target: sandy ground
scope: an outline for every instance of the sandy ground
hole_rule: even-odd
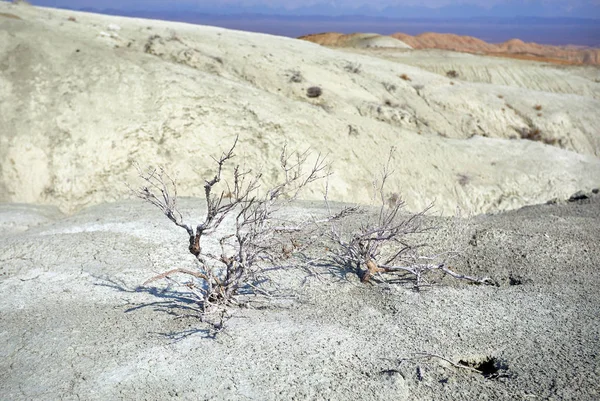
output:
[[[297,270],[271,276],[286,299],[251,298],[246,308],[232,309],[226,330],[213,338],[196,316],[184,288],[157,282],[155,286],[141,287],[142,281],[170,267],[192,267],[184,233],[149,206],[132,201],[96,206],[66,218],[54,209],[1,205],[0,268],[1,314],[0,392],[6,400],[47,399],[259,399],[557,399],[591,400],[600,397],[600,304],[598,267],[600,263],[600,195],[578,201],[528,207],[517,211],[474,217],[465,236],[450,230],[452,219],[430,217],[443,227],[432,243],[451,241],[465,245],[465,255],[453,265],[463,273],[494,278],[499,286],[476,286],[437,276],[433,286],[416,293],[410,284],[361,284],[353,272],[337,271],[317,279]],[[435,353],[457,363],[461,360],[480,364],[493,357],[496,378],[455,368],[441,359],[417,358],[417,352]],[[304,203],[286,211],[291,215],[323,212],[317,203]],[[202,201],[190,199],[183,201],[184,213],[194,215]]]
[[[281,148],[286,142],[292,150],[309,148],[330,155],[336,174],[331,178],[330,197],[338,201],[368,203],[371,184],[391,146],[397,147],[391,191],[403,193],[411,210],[418,211],[434,200],[442,213],[452,215],[457,206],[478,213],[512,209],[566,197],[579,190],[590,190],[600,185],[600,113],[598,70],[580,69],[446,52],[427,53],[395,50],[359,54],[330,49],[300,40],[179,23],[114,17],[1,3],[0,8],[0,125],[0,201],[57,205],[64,213],[130,196],[125,184],[135,177],[135,165],[167,165],[170,174],[179,182],[180,195],[203,196],[202,181],[214,170],[212,156],[231,144],[236,135],[240,135],[239,160],[245,166],[263,169],[265,185],[279,178],[276,170]],[[520,138],[522,129],[538,131],[537,142]],[[315,85],[323,89],[321,97],[307,98],[307,89]],[[314,187],[308,199],[320,199],[323,188]],[[446,69],[456,69],[459,78],[447,78]]]

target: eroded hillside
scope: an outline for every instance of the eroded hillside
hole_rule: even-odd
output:
[[[214,172],[211,156],[231,144],[236,135],[240,135],[239,160],[249,167],[262,168],[266,183],[275,181],[280,149],[287,143],[291,149],[308,147],[326,154],[333,160],[335,173],[330,182],[331,199],[352,202],[370,202],[372,183],[392,145],[397,149],[389,192],[402,192],[410,209],[417,210],[434,201],[440,212],[452,214],[457,205],[476,213],[508,209],[568,196],[579,189],[590,189],[600,184],[600,136],[598,130],[600,104],[594,88],[586,93],[578,73],[561,72],[574,89],[568,93],[567,85],[554,92],[494,81],[469,82],[461,66],[469,61],[456,60],[457,78],[399,57],[384,59],[378,55],[343,52],[300,40],[187,24],[113,17],[0,3],[0,132],[0,201],[58,204],[65,211],[130,196],[125,182],[135,182],[135,165],[164,164],[178,182],[180,195],[203,196],[202,180]],[[523,67],[523,80],[536,80],[536,70]],[[322,187],[315,187],[304,197],[317,199],[322,197]],[[321,87],[322,95],[313,98],[306,95],[310,87]],[[517,72],[523,62],[513,62]]]

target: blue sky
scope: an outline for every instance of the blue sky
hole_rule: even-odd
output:
[[[464,0],[460,1],[444,0],[331,0],[220,0],[216,2],[212,0],[68,0],[33,0],[34,4],[42,3],[60,5],[68,5],[72,7],[95,7],[99,8],[108,7],[143,7],[152,8],[156,6],[181,5],[215,6],[215,4],[253,6],[259,5],[292,9],[307,5],[329,5],[339,7],[357,8],[361,6],[368,5],[378,8],[384,8],[390,6],[418,6],[437,7],[460,4],[471,5],[476,5],[488,8],[495,5],[510,3],[534,3],[538,1],[526,0],[515,1],[507,0]],[[600,0],[544,0],[540,2],[562,8],[576,7],[587,4],[600,5]]]
[[[221,0],[217,1],[199,0],[30,0],[36,5],[77,9],[86,8],[94,8],[99,10],[112,8],[122,10],[166,11],[177,9],[208,11],[215,10],[219,12],[232,13],[237,11],[278,12],[293,14],[294,12],[326,15],[347,14],[355,10],[360,14],[376,13],[391,6],[400,16],[402,8],[409,8],[418,14],[420,10],[426,14],[426,8],[432,8],[441,13],[448,11],[453,15],[462,13],[465,17],[481,15],[482,14],[508,16],[514,15],[566,17],[573,16],[577,17],[600,18],[600,0],[463,0],[459,1],[443,0],[281,0]]]
[[[571,44],[600,47],[600,20],[600,0],[365,0],[139,0],[28,0],[34,5],[90,11],[118,15],[184,22],[293,37],[319,32],[372,32],[388,35],[399,31],[413,35],[425,32],[438,32],[474,36],[489,42],[496,43],[517,37],[525,41],[559,45]],[[520,17],[549,17],[554,19],[533,19]],[[345,18],[330,18],[343,15]]]

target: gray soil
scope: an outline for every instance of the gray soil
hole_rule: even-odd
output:
[[[460,241],[467,249],[452,266],[462,273],[493,278],[499,286],[472,285],[446,277],[431,277],[436,284],[416,292],[409,281],[391,284],[382,280],[363,285],[353,271],[330,271],[317,279],[302,271],[275,272],[266,288],[277,287],[286,298],[251,297],[244,308],[233,308],[225,330],[215,335],[200,321],[184,287],[158,281],[145,288],[140,286],[146,279],[169,268],[193,266],[193,257],[186,252],[185,233],[149,206],[132,201],[98,205],[66,218],[53,209],[0,205],[0,321],[0,398],[8,400],[55,399],[117,400],[212,399],[437,399],[567,399],[588,400],[600,398],[600,274],[600,195],[590,195],[589,199],[529,207],[506,213],[471,218],[468,235],[457,235],[449,218],[430,218],[442,227],[432,241],[436,244]],[[458,364],[462,361],[483,370],[483,374],[456,367],[438,357],[423,357],[420,352],[438,355]],[[323,212],[309,203],[285,211],[292,215]],[[185,212],[200,201],[186,200]]]

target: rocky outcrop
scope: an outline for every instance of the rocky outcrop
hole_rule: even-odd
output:
[[[518,39],[512,39],[500,44],[491,44],[473,37],[450,34],[432,33],[424,33],[416,36],[412,36],[401,33],[390,35],[404,42],[416,49],[441,49],[502,56],[558,63],[600,65],[600,49],[595,49],[553,46],[534,43],[526,43]]]
[[[345,47],[399,47],[419,49],[438,49],[489,55],[562,64],[573,64],[600,65],[600,49],[588,48],[581,48],[574,46],[553,46],[534,43],[526,43],[518,39],[512,39],[500,44],[492,44],[471,36],[462,36],[453,34],[428,32],[413,36],[402,33],[396,33],[388,36],[397,40],[405,46],[366,46],[361,44],[375,34],[365,34],[357,33],[346,35],[338,33],[323,33],[303,36],[299,38],[326,46]],[[383,43],[385,36],[381,36],[377,39]]]

